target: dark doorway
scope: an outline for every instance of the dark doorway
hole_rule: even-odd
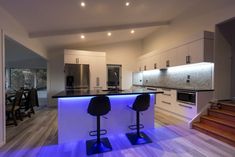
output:
[[[107,64],[107,85],[108,89],[121,89],[121,79],[122,67],[121,65]]]

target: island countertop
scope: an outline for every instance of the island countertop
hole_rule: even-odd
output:
[[[127,90],[120,90],[116,91],[100,90],[65,90],[51,97],[54,98],[58,98],[75,97],[79,97],[92,96],[109,95],[125,95],[140,94],[147,93],[151,94],[164,93],[162,92],[158,92],[155,90],[138,89],[131,89]]]

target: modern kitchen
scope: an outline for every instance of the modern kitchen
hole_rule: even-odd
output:
[[[222,1],[218,0],[203,2],[199,0],[191,2],[184,0],[167,2],[162,0],[145,2],[128,0],[111,2],[107,0],[94,2],[89,0],[84,1],[76,0],[69,2],[59,0],[57,6],[50,2],[32,2],[25,0],[22,6],[14,2],[0,1],[0,18],[4,22],[0,24],[1,34],[1,58],[0,63],[1,81],[0,101],[1,99],[0,128],[0,156],[57,156],[77,156],[81,157],[90,156],[147,156],[235,156],[235,119],[234,52],[235,20],[234,15],[235,3],[231,0]],[[50,10],[54,6],[54,13]]]

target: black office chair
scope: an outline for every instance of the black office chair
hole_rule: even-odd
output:
[[[142,94],[138,96],[137,96],[131,108],[132,110],[136,111],[136,125],[130,125],[128,129],[135,130],[137,131],[133,133],[127,133],[126,135],[129,140],[130,141],[132,145],[137,145],[141,144],[152,143],[152,141],[145,133],[141,132],[140,133],[140,129],[144,128],[145,127],[141,124],[140,123],[140,112],[144,111],[148,109],[150,105],[150,95],[148,94]]]
[[[97,117],[97,129],[98,130],[89,132],[89,135],[92,136],[97,136],[97,138],[93,140],[90,140],[86,141],[86,149],[87,155],[89,155],[107,152],[112,150],[112,147],[108,139],[109,138],[100,138],[101,135],[105,135],[107,132],[107,130],[102,129],[101,131],[100,126],[100,116],[106,115],[111,109],[110,105],[110,101],[108,97],[106,96],[97,96],[93,98],[92,98],[89,104],[88,109],[88,113],[92,115]]]

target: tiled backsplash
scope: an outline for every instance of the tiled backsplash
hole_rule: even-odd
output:
[[[213,89],[213,78],[214,64],[210,63],[200,63],[198,64],[194,64],[181,66],[173,67],[169,68],[165,70],[155,70],[141,72],[143,73],[142,80],[143,78],[143,85],[152,86],[157,86],[174,88],[191,89]],[[133,78],[133,80],[141,80],[141,78]],[[134,74],[133,77],[140,76],[142,76]]]

